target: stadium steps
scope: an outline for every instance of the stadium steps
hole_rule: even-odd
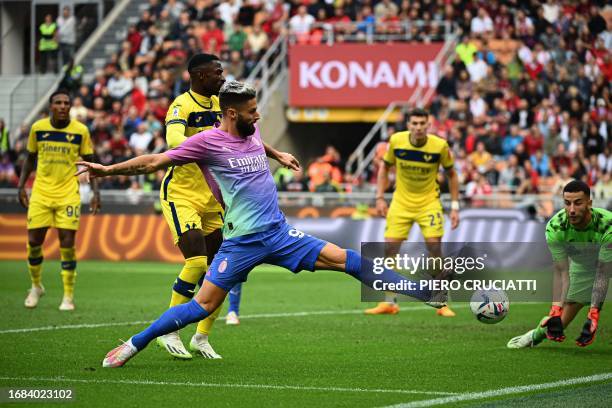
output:
[[[265,108],[265,114],[262,116],[260,128],[265,129],[263,137],[268,144],[280,150],[292,152],[300,151],[299,146],[296,139],[292,138],[288,131],[288,121],[286,115],[286,108],[288,89],[288,74],[286,71],[282,76],[281,82],[278,88],[267,101]],[[271,160],[270,165],[273,171],[278,167],[278,163]]]
[[[0,118],[4,118],[10,129],[13,130],[17,128],[30,111],[40,96],[46,92],[56,79],[56,75],[38,75],[10,76],[4,75],[0,77]]]
[[[102,36],[93,49],[87,55],[81,64],[84,69],[84,82],[93,81],[96,70],[102,69],[113,53],[118,52],[127,33],[127,27],[138,22],[141,12],[148,7],[148,0],[132,0],[126,7],[126,8],[116,20]]]
[[[36,119],[36,113],[46,108],[47,104],[43,97],[51,91],[53,86],[61,78],[56,75],[40,75],[36,76],[0,76],[0,117],[6,120],[10,128],[14,130],[25,120],[32,121]],[[141,11],[148,7],[148,0],[129,0],[123,9],[85,56],[81,62],[83,69],[83,82],[88,83],[94,79],[96,69],[102,69],[113,53],[119,50],[124,37],[118,37],[118,33],[127,33],[128,21],[138,21]]]

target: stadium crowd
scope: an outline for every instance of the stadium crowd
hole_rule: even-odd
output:
[[[599,196],[611,197],[612,150],[612,99],[610,95],[612,76],[612,10],[603,8],[605,2],[548,0],[543,3],[537,1],[387,0],[233,0],[220,2],[213,0],[151,0],[136,24],[130,26],[119,50],[96,75],[93,83],[80,83],[80,74],[69,65],[62,85],[69,87],[75,96],[71,116],[85,122],[90,129],[98,159],[105,164],[122,161],[139,154],[162,151],[166,148],[163,124],[167,108],[174,97],[189,89],[189,77],[181,68],[193,53],[204,52],[218,54],[224,63],[226,78],[245,79],[272,42],[287,29],[296,42],[319,43],[332,34],[335,41],[364,41],[373,34],[383,41],[442,41],[450,24],[458,24],[454,63],[445,70],[429,107],[433,117],[431,131],[447,139],[453,150],[462,185],[467,196],[485,195],[502,190],[519,194],[555,191],[570,177],[584,179]],[[343,174],[342,158],[330,145],[322,156],[310,161],[303,174],[278,173],[276,177],[280,190],[303,191],[339,191],[360,189],[373,181],[391,129],[404,130],[405,120],[391,126],[377,147],[377,154],[366,178],[355,181]],[[13,148],[8,148],[0,165],[0,185],[13,185],[24,156],[29,126],[23,125],[16,136]],[[146,178],[115,178],[104,181],[103,189],[158,189],[163,173]]]

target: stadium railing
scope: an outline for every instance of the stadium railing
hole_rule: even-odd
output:
[[[433,96],[435,91],[434,86],[426,89],[419,85],[413,93],[408,101],[394,101],[390,102],[386,109],[372,128],[362,140],[353,153],[349,156],[345,168],[346,174],[351,174],[355,179],[363,176],[365,171],[373,160],[376,152],[376,148],[373,139],[378,135],[386,133],[390,116],[398,109],[403,113],[415,107],[423,107],[427,105],[429,101]],[[447,28],[448,35],[446,37],[444,46],[436,57],[435,63],[438,68],[438,72],[442,72],[445,66],[452,63],[454,59],[454,51],[457,41],[457,37],[456,30],[451,31]],[[369,147],[369,151],[366,155],[365,152]]]
[[[404,20],[405,21],[389,22],[381,21],[370,23],[362,21],[316,22],[311,25],[309,33],[290,33],[289,37],[290,43],[325,43],[332,46],[336,41],[348,42],[363,42],[370,43],[383,42],[434,41],[444,41],[445,37],[456,32],[456,23],[447,21],[439,22],[438,21]],[[418,33],[416,38],[412,29],[416,29]],[[432,29],[436,31],[434,35],[430,35]]]
[[[563,203],[559,197],[555,197],[550,193],[517,195],[511,190],[504,191],[498,188],[492,195],[475,195],[468,198],[462,195],[462,207],[467,208],[523,208],[534,205],[548,208],[548,212],[562,207]],[[332,192],[321,193],[313,192],[278,192],[279,204],[284,207],[322,207],[367,205],[373,207],[375,203],[375,196],[373,192],[367,191],[363,192],[340,193]],[[149,205],[153,206],[159,201],[159,191],[129,190],[101,190],[101,198],[104,207],[116,205],[142,207]],[[6,212],[7,208],[17,208],[17,189],[0,189],[0,207],[4,207],[1,212]],[[612,198],[595,198],[592,206],[607,208],[612,207]],[[450,194],[442,194],[441,199],[445,207],[450,206]],[[82,201],[86,204],[89,200],[89,193],[85,191],[82,195]],[[392,194],[386,194],[387,201],[391,200]]]
[[[245,81],[254,85],[258,92],[258,107],[261,114],[265,114],[267,105],[270,98],[278,89],[282,82],[286,77],[288,72],[287,49],[288,51],[287,38],[285,34],[280,34],[268,49],[251,72]]]

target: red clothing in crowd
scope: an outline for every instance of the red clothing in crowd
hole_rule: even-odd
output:
[[[137,87],[135,87],[132,92],[131,96],[133,105],[137,108],[138,112],[141,117],[143,116],[147,105],[147,99],[145,94]]]
[[[543,150],[543,145],[544,139],[540,136],[536,136],[529,132],[523,141],[526,151],[530,156],[535,154],[539,150]]]

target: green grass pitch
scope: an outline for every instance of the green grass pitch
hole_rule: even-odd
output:
[[[496,326],[477,323],[466,304],[456,304],[457,318],[438,318],[432,310],[416,303],[403,304],[398,316],[364,316],[361,311],[370,304],[361,304],[359,284],[353,278],[334,272],[292,274],[277,267],[263,266],[252,272],[243,290],[241,326],[229,327],[218,320],[210,340],[223,360],[174,360],[153,344],[121,369],[101,369],[101,361],[107,351],[145,326],[168,306],[171,285],[180,267],[172,264],[144,263],[79,262],[75,313],[57,311],[62,296],[58,261],[45,261],[42,278],[47,291],[36,310],[27,310],[22,306],[29,283],[24,262],[0,262],[0,388],[74,388],[76,400],[65,405],[74,407],[123,406],[287,406],[382,407],[397,404],[405,406],[476,406],[480,407],[575,406],[610,406],[612,391],[612,311],[603,310],[596,342],[583,350],[573,343],[585,317],[584,311],[568,330],[565,344],[544,343],[530,350],[507,350],[506,340],[531,328],[549,308],[543,304],[512,304],[507,318]],[[181,331],[186,343],[195,330],[195,325]],[[42,406],[22,402],[6,406]],[[583,377],[604,374],[590,382]],[[50,328],[31,332],[17,329]],[[538,390],[535,384],[550,384]],[[498,390],[526,386],[510,391]]]

